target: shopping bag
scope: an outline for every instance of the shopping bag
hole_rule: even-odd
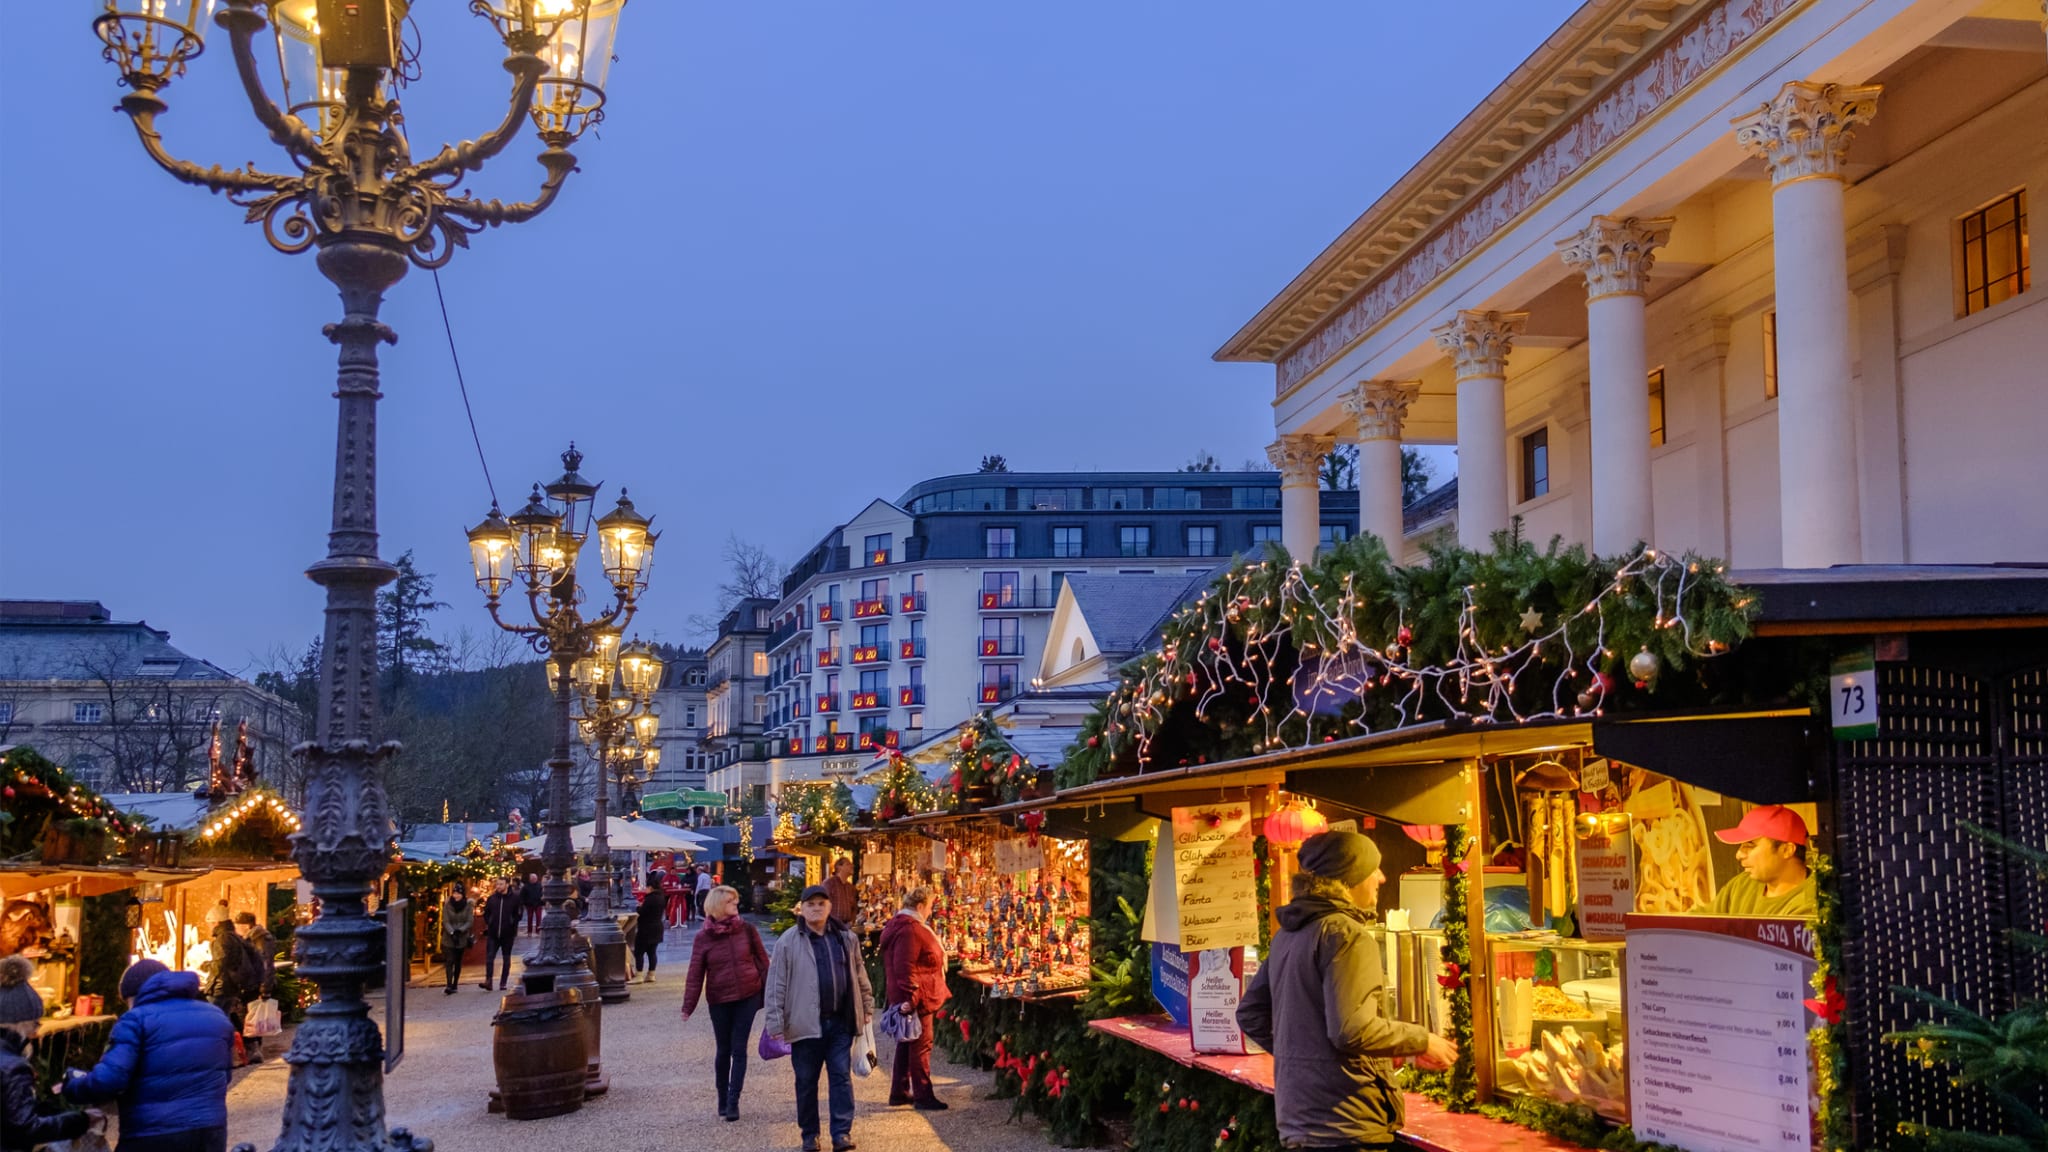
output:
[[[876,1041],[874,1023],[871,1019],[853,1041],[850,1062],[854,1073],[863,1077],[872,1075],[879,1062],[876,1050]]]
[[[922,1027],[918,1014],[914,1012],[904,1013],[898,1005],[891,1005],[882,1012],[879,1022],[880,1031],[898,1042],[918,1039],[921,1035]]]
[[[253,1002],[247,1009],[243,1034],[249,1037],[264,1037],[279,1034],[282,1030],[280,1006],[276,1000],[266,997]]]
[[[789,1044],[764,1030],[760,1035],[757,1047],[757,1056],[764,1061],[770,1061],[789,1056],[792,1050]]]

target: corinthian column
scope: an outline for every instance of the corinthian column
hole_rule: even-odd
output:
[[[1342,398],[1344,407],[1356,423],[1358,481],[1360,497],[1360,532],[1378,537],[1396,562],[1401,559],[1403,537],[1403,493],[1401,459],[1401,434],[1406,411],[1419,392],[1419,385],[1367,380]]]
[[[1306,564],[1313,562],[1320,539],[1319,470],[1322,458],[1335,446],[1332,438],[1299,434],[1283,436],[1267,448],[1268,458],[1281,475],[1282,515],[1282,543],[1295,563]]]
[[[1583,273],[1588,293],[1592,546],[1597,555],[1618,555],[1651,538],[1653,515],[1649,453],[1649,414],[1645,325],[1645,291],[1656,248],[1668,241],[1673,221],[1667,218],[1648,219],[1596,216],[1583,232],[1557,244],[1566,266]]]
[[[1782,564],[1800,569],[1861,561],[1861,515],[1855,433],[1842,162],[1853,128],[1871,118],[1881,88],[1791,82],[1757,112],[1734,121],[1738,143],[1769,162],[1773,178],[1773,230],[1780,390],[1778,405]]]
[[[1504,396],[1506,360],[1514,337],[1521,333],[1528,314],[1467,310],[1433,332],[1439,348],[1453,356],[1457,383],[1458,509],[1458,536],[1460,545],[1477,550],[1490,550],[1492,534],[1508,527],[1507,449]]]

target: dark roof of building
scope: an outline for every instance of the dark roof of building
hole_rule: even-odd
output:
[[[1894,620],[2048,618],[2048,565],[1989,564],[1985,565],[1845,565],[1822,569],[1759,569],[1730,571],[1729,580],[1757,591],[1761,599],[1759,622],[1767,625],[1808,624]]]
[[[1277,471],[1219,471],[1205,472],[1169,471],[1107,471],[970,473],[935,477],[913,484],[895,504],[906,509],[919,497],[942,490],[982,487],[1021,488],[1113,487],[1166,485],[1183,487],[1240,486],[1278,486],[1280,479]]]
[[[1458,503],[1457,478],[1454,474],[1449,480],[1424,494],[1403,509],[1403,532],[1411,532],[1456,510]]]
[[[1213,578],[1207,573],[1200,575],[1107,575],[1077,574],[1067,578],[1078,608],[1103,655],[1113,665],[1155,646],[1160,625],[1178,606],[1194,600]]]
[[[237,679],[230,672],[180,651],[169,643],[169,633],[140,622],[115,621],[97,601],[0,601],[0,680],[120,680],[143,679],[213,681]]]

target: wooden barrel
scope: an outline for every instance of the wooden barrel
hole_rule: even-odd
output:
[[[577,1111],[584,1101],[588,1044],[582,993],[574,987],[539,993],[511,992],[503,998],[500,1012],[493,1019],[495,1031],[493,1057],[504,1114],[515,1120],[537,1119]]]

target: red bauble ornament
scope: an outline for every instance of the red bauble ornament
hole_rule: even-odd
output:
[[[1412,643],[1413,630],[1404,625],[1398,629],[1396,638],[1398,643],[1404,647]]]
[[[1095,748],[1099,746],[1100,740],[1100,736],[1090,736],[1087,740],[1086,745],[1090,748]]]

